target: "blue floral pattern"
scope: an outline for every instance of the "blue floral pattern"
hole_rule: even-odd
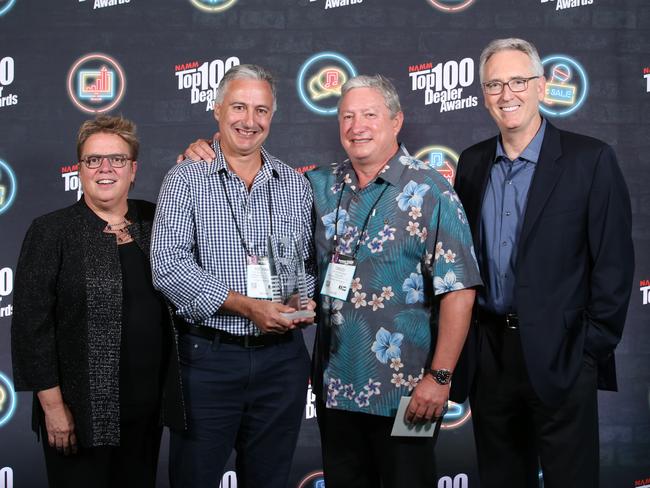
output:
[[[426,184],[417,184],[415,181],[411,180],[404,188],[402,192],[396,198],[399,208],[404,211],[408,210],[411,207],[422,208],[423,198],[430,189],[430,186]]]
[[[424,302],[424,284],[422,275],[417,273],[410,273],[409,277],[405,279],[402,286],[402,290],[406,293],[405,302],[408,304],[420,303]]]
[[[384,328],[382,326],[376,334],[376,339],[373,343],[371,349],[375,353],[377,358],[381,363],[386,364],[391,359],[400,357],[400,346],[404,337],[403,333],[391,333]]]
[[[324,215],[321,219],[325,228],[326,239],[330,239],[334,236],[335,232],[338,235],[342,234],[345,228],[345,223],[349,220],[349,216],[346,210],[340,209],[338,213],[338,220],[336,224],[336,231],[335,229],[335,222],[334,222],[337,218],[337,210],[335,210],[326,215]]]

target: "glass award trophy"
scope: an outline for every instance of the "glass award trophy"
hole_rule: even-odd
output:
[[[271,278],[271,285],[272,301],[287,305],[297,311],[290,313],[281,314],[289,320],[314,317],[316,312],[307,308],[309,301],[304,263],[304,259],[301,252],[302,246],[300,237],[291,234],[282,236],[270,235],[268,239],[268,256]]]

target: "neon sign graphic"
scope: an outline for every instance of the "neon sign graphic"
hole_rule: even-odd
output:
[[[459,155],[454,151],[448,147],[436,145],[427,146],[419,150],[414,154],[414,158],[425,163],[432,169],[437,171],[453,186]]]
[[[6,424],[14,414],[16,406],[16,397],[14,393],[14,389],[12,383],[7,376],[0,372],[0,427]]]
[[[320,115],[335,115],[337,111],[337,103],[340,96],[340,88],[350,78],[356,76],[356,69],[349,60],[340,54],[333,52],[323,52],[315,55],[305,61],[299,70],[296,82],[300,99],[309,110]]]
[[[344,71],[336,67],[327,67],[320,70],[317,74],[310,78],[308,85],[308,89],[311,99],[315,101],[332,96],[340,96],[342,86],[347,80],[347,76]]]
[[[454,13],[462,11],[469,7],[476,0],[427,0],[431,5],[441,11],[448,13]]]
[[[231,7],[235,4],[237,0],[190,0],[190,3],[198,9],[206,12],[215,13],[223,12]]]
[[[541,60],[547,74],[547,80],[544,99],[540,105],[540,110],[544,115],[563,117],[571,114],[579,109],[585,101],[588,91],[588,79],[585,71],[579,63],[572,58],[562,55],[553,55]]]
[[[78,96],[82,99],[88,99],[97,102],[107,99],[112,99],[114,95],[114,72],[104,65],[98,70],[80,70],[78,74]]]
[[[121,102],[126,90],[126,79],[123,70],[117,61],[109,56],[99,53],[92,53],[79,58],[69,70],[67,80],[67,89],[70,99],[78,109],[84,112],[94,114],[107,112],[114,108]]]
[[[10,166],[4,160],[0,159],[0,214],[1,214],[10,208],[15,198],[17,188],[16,177],[14,172]]]

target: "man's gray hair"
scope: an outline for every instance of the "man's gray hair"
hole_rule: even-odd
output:
[[[229,84],[232,81],[238,79],[249,79],[269,82],[272,93],[273,99],[273,105],[272,109],[274,113],[277,109],[276,90],[276,86],[275,81],[271,73],[264,68],[258,65],[248,64],[243,64],[231,67],[224,75],[220,82],[216,92],[215,101],[215,105],[222,103]]]
[[[340,111],[340,103],[346,93],[355,88],[373,88],[378,90],[384,98],[385,104],[390,113],[390,117],[394,118],[398,113],[402,111],[398,94],[393,84],[385,77],[379,74],[373,75],[359,75],[349,79],[341,88],[341,96],[338,103],[338,108]]]
[[[506,50],[514,50],[522,52],[530,57],[533,76],[544,76],[544,69],[537,50],[533,44],[525,40],[517,38],[507,38],[505,39],[497,39],[490,42],[482,52],[480,58],[479,68],[480,82],[484,83],[484,77],[485,65],[491,56],[498,52]]]

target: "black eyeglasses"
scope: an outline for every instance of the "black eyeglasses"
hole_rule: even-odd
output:
[[[91,169],[95,169],[100,167],[104,159],[108,159],[108,160],[112,168],[121,168],[125,166],[131,159],[127,155],[123,154],[117,154],[97,155],[89,155],[79,161],[85,164],[87,168]]]
[[[526,78],[514,78],[506,82],[496,80],[490,81],[483,83],[483,87],[486,94],[491,95],[496,95],[501,94],[506,84],[512,92],[522,92],[526,90],[528,86],[528,82],[533,79],[540,78],[540,76],[533,76]]]

